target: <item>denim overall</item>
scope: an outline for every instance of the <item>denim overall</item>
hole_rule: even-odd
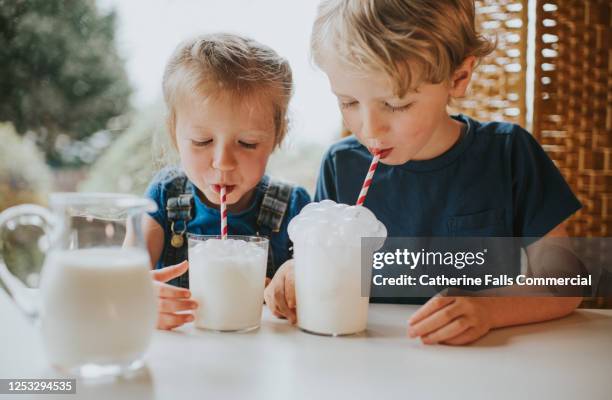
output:
[[[170,245],[164,253],[163,265],[168,266],[178,264],[188,258],[187,224],[193,217],[194,204],[193,194],[188,184],[189,182],[185,174],[179,171],[172,171],[171,183],[167,186],[168,196],[166,207],[167,212],[168,230],[171,234]],[[273,234],[278,233],[285,213],[288,207],[291,194],[294,186],[283,182],[272,180],[265,175],[260,183],[264,195],[257,218],[257,235],[271,239]],[[272,277],[279,266],[275,266],[272,250],[271,241],[268,250],[267,277]],[[189,287],[189,270],[186,273],[169,281],[171,285],[187,288]]]

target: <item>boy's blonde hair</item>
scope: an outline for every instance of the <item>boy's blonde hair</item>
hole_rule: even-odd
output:
[[[333,54],[341,63],[361,71],[385,73],[392,81],[396,94],[401,97],[410,90],[414,90],[422,83],[440,83],[450,80],[454,71],[471,55],[479,59],[491,53],[495,45],[476,32],[474,0],[326,0],[320,3],[311,38],[312,55],[317,64],[321,64],[328,55]]]
[[[175,126],[176,120],[176,106],[183,96],[195,94],[205,97],[228,95],[238,101],[248,100],[253,101],[272,101],[275,132],[275,145],[279,145],[285,136],[288,128],[287,109],[293,91],[292,72],[287,60],[279,56],[274,50],[252,39],[232,34],[221,33],[197,36],[182,43],[177,47],[166,66],[163,79],[163,93],[168,113],[167,122],[173,144],[176,146]]]

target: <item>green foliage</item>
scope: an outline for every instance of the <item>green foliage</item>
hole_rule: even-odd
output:
[[[13,205],[24,203],[44,203],[49,190],[52,179],[51,173],[44,160],[44,156],[30,139],[19,137],[10,123],[0,124],[0,170],[0,211]]]
[[[10,123],[0,124],[0,179],[0,211],[12,206],[24,203],[32,203],[45,204],[52,178],[51,173],[44,160],[44,156],[30,139],[19,137]],[[39,272],[42,263],[43,256],[38,246],[38,240],[43,233],[40,227],[33,225],[26,225],[15,229],[4,229],[0,234],[0,252],[5,263],[9,269],[24,282],[28,282],[30,274]],[[35,286],[35,282],[28,283]]]
[[[115,46],[115,14],[100,15],[93,0],[73,0],[69,1],[45,0],[0,0],[0,121],[11,121],[20,134],[30,131],[35,131],[50,161],[54,163],[61,163],[61,158],[56,147],[56,138],[63,133],[71,140],[83,140],[95,132],[106,128],[110,119],[126,112],[131,90],[128,83],[123,62],[118,55]]]
[[[120,135],[92,167],[88,178],[80,185],[79,190],[86,191],[131,193],[139,195],[143,194],[152,176],[162,167],[164,163],[173,161],[171,147],[164,128],[163,108],[158,105],[139,114],[130,128]]]

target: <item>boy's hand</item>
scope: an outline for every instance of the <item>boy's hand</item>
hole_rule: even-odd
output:
[[[276,317],[285,317],[293,324],[297,323],[295,293],[294,260],[292,259],[287,261],[278,269],[273,278],[264,291],[264,299],[269,308]]]
[[[157,329],[170,330],[194,320],[194,316],[191,312],[185,313],[186,312],[177,313],[180,311],[192,310],[197,308],[197,302],[189,298],[191,294],[189,290],[164,283],[185,273],[189,267],[188,260],[179,264],[151,271],[151,273],[158,295],[158,312]]]
[[[415,313],[408,321],[409,325],[408,334],[411,338],[420,337],[423,344],[433,344],[440,343],[452,345],[462,345],[470,343],[485,335],[492,327],[490,306],[488,298],[468,297],[446,297],[438,295],[432,298]]]

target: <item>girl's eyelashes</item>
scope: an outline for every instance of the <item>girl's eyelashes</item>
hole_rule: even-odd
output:
[[[345,102],[346,101],[342,101],[340,102],[340,106],[342,109],[346,109],[351,107],[352,106],[356,105],[359,102],[355,101],[351,101]]]
[[[202,141],[194,140],[192,139],[191,141],[194,146],[199,147],[203,147],[211,143],[212,143],[212,139],[210,139]]]
[[[191,142],[193,146],[198,147],[204,147],[212,143],[214,139],[202,140],[193,140],[192,138]],[[258,145],[258,143],[252,143],[239,140],[238,143],[241,147],[248,149],[256,149]]]

